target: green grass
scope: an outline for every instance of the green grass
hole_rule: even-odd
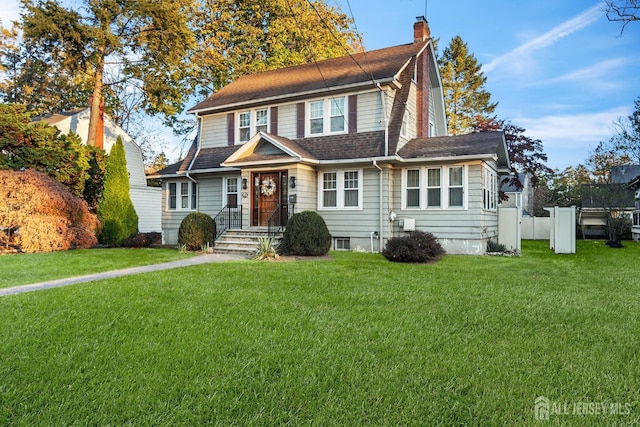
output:
[[[182,253],[175,249],[163,249],[151,248],[135,249],[115,248],[111,249],[85,249],[57,252],[30,254],[8,254],[0,255],[0,288],[29,284],[44,281],[120,269],[172,261],[193,256],[193,253]]]
[[[640,422],[640,314],[639,244],[627,243],[625,249],[609,249],[601,242],[579,242],[577,255],[554,255],[544,242],[523,242],[523,256],[515,258],[447,256],[435,265],[391,264],[377,254],[334,253],[335,261],[260,262],[246,261],[212,264],[134,276],[0,298],[0,425],[308,425],[608,425]],[[534,399],[542,394],[554,402],[573,405],[594,402],[631,404],[629,415],[553,415],[547,424],[534,420]]]

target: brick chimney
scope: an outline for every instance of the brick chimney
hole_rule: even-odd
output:
[[[416,57],[416,74],[417,96],[417,136],[420,138],[425,138],[429,136],[429,115],[430,103],[429,94],[430,82],[429,69],[435,64],[431,64],[429,50],[425,50],[422,54]],[[418,16],[414,25],[414,43],[421,43],[431,38],[430,31],[427,20],[424,16]]]
[[[427,20],[424,16],[417,16],[413,27],[414,29],[414,43],[422,42],[431,38],[430,31]]]

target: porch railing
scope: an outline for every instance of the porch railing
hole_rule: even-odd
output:
[[[283,230],[286,226],[291,216],[294,212],[295,204],[281,204],[279,203],[276,208],[268,219],[267,223],[268,229],[268,236],[271,237],[275,236],[275,234]]]
[[[242,206],[240,205],[235,206],[227,205],[214,217],[214,221],[216,225],[216,234],[215,238],[216,240],[228,229],[232,228],[241,229],[242,227]]]

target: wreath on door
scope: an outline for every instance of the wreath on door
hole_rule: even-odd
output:
[[[272,195],[276,192],[276,184],[274,180],[270,178],[262,181],[260,186],[261,192],[263,195],[268,197]]]

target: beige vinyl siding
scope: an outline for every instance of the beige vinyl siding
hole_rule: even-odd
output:
[[[379,171],[374,168],[364,168],[362,173],[363,177],[362,189],[363,193],[363,204],[362,209],[354,210],[350,209],[322,210],[318,211],[325,221],[330,232],[333,237],[348,237],[351,241],[351,249],[355,250],[359,247],[365,250],[370,250],[370,243],[371,233],[379,230],[379,215],[380,211],[379,198]],[[380,241],[376,240],[374,250],[379,251],[378,242]],[[387,196],[385,191],[383,194],[383,204]],[[341,169],[347,170],[351,168],[341,166]],[[322,171],[331,171],[335,169],[323,169]],[[357,166],[350,169],[359,169]],[[386,177],[383,181],[383,187]]]
[[[289,195],[295,194],[297,200],[294,208],[296,213],[306,210],[311,210],[315,211],[317,206],[317,173],[313,168],[299,164],[296,168],[289,169],[289,176],[296,176],[296,188],[289,188]]]
[[[358,132],[378,131],[384,129],[384,118],[382,114],[381,106],[380,91],[377,90],[373,92],[358,93],[357,110],[357,128]]]
[[[203,120],[202,124],[201,135],[202,148],[209,148],[227,146],[227,116],[225,112],[220,114],[216,114],[203,116],[202,120]]]
[[[297,108],[295,102],[290,104],[285,104],[278,106],[278,135],[286,138],[293,139],[297,138]]]
[[[198,204],[197,211],[205,213],[213,217],[217,215],[222,208],[222,176],[217,176],[213,177],[197,177],[198,184],[197,199]],[[182,221],[187,215],[194,211],[167,210],[168,187],[167,182],[186,182],[189,180],[166,180],[163,182],[162,197],[162,220],[163,240],[164,244],[172,245],[177,244],[179,226]]]

